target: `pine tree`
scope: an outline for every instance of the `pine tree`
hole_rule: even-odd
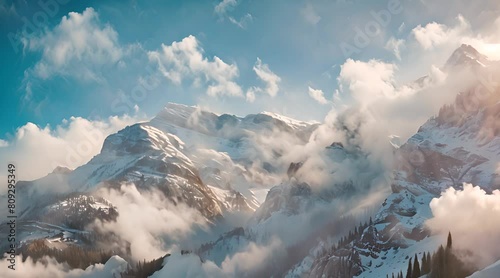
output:
[[[412,258],[410,258],[408,264],[407,272],[406,277],[407,278],[412,278],[412,261],[411,263]]]
[[[426,273],[424,274],[429,274],[431,271],[431,257],[430,252],[427,252],[427,257],[426,261],[427,263],[425,271]]]
[[[412,275],[413,278],[417,278],[421,276],[420,265],[418,259],[417,254],[415,254]]]
[[[429,273],[428,268],[428,266],[430,263],[427,258],[427,256],[425,252],[424,253],[422,257],[421,271],[421,275],[424,275]]]
[[[452,247],[452,239],[451,232],[449,232],[447,240],[447,244],[446,248],[449,249],[453,248]]]
[[[429,277],[436,278],[441,278],[445,277],[446,262],[445,261],[445,253],[446,253],[444,248],[441,244],[437,252],[432,256],[431,271],[431,276]]]

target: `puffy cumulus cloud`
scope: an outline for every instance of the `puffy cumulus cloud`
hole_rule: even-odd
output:
[[[444,52],[451,52],[457,47],[462,44],[467,44],[471,45],[491,59],[496,60],[500,60],[500,16],[492,24],[488,24],[488,28],[482,28],[478,30],[473,29],[470,22],[463,16],[459,14],[456,19],[456,24],[451,26],[435,22],[431,22],[424,26],[420,25],[416,26],[412,31],[413,37],[420,46],[426,50],[441,50]]]
[[[88,8],[81,13],[71,12],[62,18],[61,22],[51,30],[47,30],[40,36],[33,36],[22,38],[25,50],[37,52],[41,52],[42,56],[35,66],[27,71],[28,78],[31,76],[43,79],[47,79],[56,75],[65,76],[71,76],[79,79],[88,80],[101,81],[100,72],[113,66],[119,62],[123,55],[124,50],[120,46],[118,42],[118,33],[108,24],[102,24],[99,19],[98,13],[92,8]]]
[[[380,122],[389,133],[386,137],[392,134],[398,135],[404,140],[415,133],[417,129],[431,117],[437,114],[442,106],[453,102],[459,92],[468,90],[478,82],[479,75],[467,67],[462,67],[457,70],[449,71],[442,68],[443,65],[431,65],[426,69],[427,73],[423,77],[410,82],[401,81],[402,77],[411,66],[398,66],[394,64],[376,60],[358,61],[348,59],[341,67],[338,79],[341,101],[348,103],[353,107],[359,106],[368,112],[369,117],[373,117],[376,122]],[[445,52],[444,56],[449,57],[456,48]]]
[[[85,278],[97,278],[118,277],[123,272],[127,270],[128,263],[123,259],[118,256],[113,256],[104,264],[97,264],[89,266],[85,270],[79,269],[69,269],[68,265],[59,263],[55,259],[48,257],[44,257],[37,262],[35,262],[29,257],[23,262],[21,257],[17,255],[16,262],[16,269],[13,271],[7,268],[10,264],[8,260],[4,259],[0,260],[0,266],[3,270],[2,277],[7,278],[33,277],[44,278]]]
[[[119,215],[115,222],[102,222],[98,220],[91,226],[101,233],[111,233],[119,237],[119,241],[115,242],[116,247],[123,248],[124,253],[129,248],[133,259],[138,260],[144,259],[149,260],[163,256],[173,247],[169,242],[178,242],[192,234],[193,230],[197,227],[205,228],[207,223],[204,217],[197,211],[183,204],[179,204],[175,205],[165,198],[163,193],[156,190],[138,192],[140,191],[133,185],[122,185],[119,190],[113,189],[101,189],[98,194],[107,199],[116,207]]]
[[[369,103],[381,97],[386,98],[397,97],[401,93],[395,90],[394,82],[394,75],[397,68],[396,65],[377,60],[371,60],[366,62],[349,59],[341,66],[341,70],[338,79],[341,89],[345,89],[355,98],[356,102],[363,104]]]
[[[281,82],[281,78],[273,72],[270,70],[268,65],[263,63],[262,62],[260,58],[257,58],[257,60],[253,68],[253,70],[256,74],[259,79],[264,82],[266,86],[261,90],[264,92],[268,94],[272,97],[276,96],[279,90],[279,83]]]
[[[210,96],[214,96],[225,95],[243,97],[243,92],[240,86],[233,80],[239,76],[238,68],[236,64],[228,64],[215,55],[212,61],[202,55],[204,51],[195,37],[191,35],[178,42],[174,42],[170,45],[162,44],[161,50],[147,52],[150,62],[155,63],[162,75],[176,85],[181,85],[184,79],[192,80],[194,84],[199,84],[202,80],[206,82],[208,86],[206,93]]]
[[[323,91],[318,89],[314,89],[310,87],[308,87],[308,92],[309,96],[319,103],[322,104],[327,104],[328,102],[328,101],[324,96],[324,95]]]
[[[388,140],[391,135],[396,134],[405,140],[415,132],[423,123],[436,114],[443,105],[452,102],[458,92],[471,87],[476,77],[468,71],[450,75],[433,65],[426,76],[416,82],[400,85],[396,81],[400,70],[396,65],[377,60],[359,61],[349,59],[342,65],[338,79],[340,96],[343,102],[349,101],[350,106],[345,108],[337,107],[329,113],[324,122],[313,133],[305,146],[299,146],[284,156],[290,161],[304,161],[303,167],[296,173],[304,176],[300,177],[311,184],[339,183],[352,181],[361,186],[376,188],[390,181],[393,164],[393,152]],[[355,156],[333,161],[323,150],[334,142],[342,143],[346,151],[358,154]]]
[[[453,243],[457,248],[469,250],[474,254],[472,260],[479,267],[483,267],[492,263],[500,259],[500,251],[497,246],[500,246],[500,238],[497,236],[500,232],[500,190],[495,190],[492,194],[488,194],[479,187],[474,186],[470,184],[464,184],[463,190],[457,190],[453,188],[448,189],[438,198],[434,198],[429,205],[432,211],[433,217],[426,222],[432,231],[446,235],[450,231],[453,238]]]
[[[48,125],[44,127],[40,127],[32,123],[28,123],[18,128],[16,132],[11,138],[6,141],[8,146],[0,147],[0,161],[5,165],[9,162],[14,162],[18,169],[18,179],[25,180],[31,180],[39,178],[49,173],[59,166],[74,168],[84,164],[100,151],[103,141],[109,134],[114,133],[128,125],[132,124],[140,120],[140,117],[124,115],[120,117],[114,116],[104,120],[97,120],[93,121],[78,117],[72,117],[68,120],[64,120],[63,123],[53,128]]]
[[[178,277],[265,277],[270,275],[268,270],[278,266],[272,264],[279,258],[285,255],[285,250],[280,240],[274,237],[268,244],[259,245],[253,242],[249,243],[244,249],[230,256],[226,257],[220,266],[211,261],[202,262],[198,256],[193,254],[183,255],[176,253],[166,259],[163,269],[155,273],[152,277],[163,277],[167,276]]]
[[[455,40],[459,37],[463,35],[466,31],[470,30],[470,25],[468,21],[460,14],[457,18],[458,22],[456,26],[452,27],[449,27],[443,24],[437,23],[435,22],[429,23],[423,27],[424,26],[419,25],[412,30],[413,35],[423,48],[428,49],[441,45],[450,41],[451,40]]]
[[[351,104],[346,108],[337,108],[329,113],[325,121],[312,135],[306,153],[315,154],[320,150],[333,142],[340,142],[347,148],[357,146],[363,155],[355,159],[345,159],[340,163],[334,162],[337,181],[346,180],[358,181],[360,184],[368,182],[372,186],[382,184],[390,179],[389,171],[393,166],[393,156],[388,138],[392,135],[397,134],[404,140],[415,133],[416,129],[437,113],[444,104],[451,103],[457,94],[473,85],[477,77],[468,70],[455,72],[451,75],[442,71],[439,67],[431,66],[426,76],[414,82],[398,84],[400,69],[394,64],[377,60],[359,61],[348,59],[341,67],[338,79],[341,101]],[[323,158],[321,152],[317,155],[312,156],[303,167],[305,173],[322,180],[328,177],[328,173],[321,172],[328,164],[328,159]],[[367,173],[366,177],[357,173]]]

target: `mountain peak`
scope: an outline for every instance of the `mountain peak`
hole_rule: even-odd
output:
[[[61,166],[57,166],[52,172],[52,174],[67,174],[72,172],[73,170],[69,168]]]
[[[485,67],[490,63],[487,57],[479,52],[473,47],[471,45],[463,44],[458,48],[456,49],[447,61],[445,65],[445,69],[455,68],[455,67],[468,65]]]
[[[293,127],[304,127],[316,124],[318,124],[318,122],[312,121],[303,121],[292,118],[279,114],[272,112],[265,111],[258,114],[263,115],[265,115],[285,123]]]

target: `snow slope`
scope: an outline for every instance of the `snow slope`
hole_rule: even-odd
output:
[[[500,260],[493,264],[483,269],[472,274],[469,278],[496,278],[500,277]]]

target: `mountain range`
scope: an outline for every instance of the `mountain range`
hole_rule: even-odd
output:
[[[456,93],[454,102],[443,106],[437,115],[430,118],[405,142],[398,142],[398,136],[387,137],[381,144],[390,162],[382,162],[360,143],[359,123],[352,120],[352,114],[342,114],[331,124],[295,120],[275,113],[265,112],[244,116],[218,114],[195,107],[170,103],[151,120],[129,126],[106,138],[99,153],[86,163],[75,169],[59,167],[43,178],[18,183],[18,235],[22,245],[28,246],[36,240],[43,239],[48,248],[64,249],[74,245],[84,248],[100,248],[116,254],[109,261],[122,269],[124,259],[132,265],[138,259],[132,239],[122,237],[120,232],[102,228],[110,223],[121,223],[127,201],[114,203],[112,194],[138,194],[146,197],[162,214],[169,210],[186,218],[182,211],[190,211],[190,228],[177,228],[190,233],[181,236],[152,229],[160,249],[167,250],[172,255],[163,259],[162,267],[152,277],[165,277],[175,272],[183,258],[201,269],[209,265],[219,269],[214,275],[260,277],[383,277],[406,270],[409,257],[435,251],[444,238],[428,227],[427,221],[433,217],[430,203],[448,189],[463,190],[465,184],[474,184],[489,194],[500,188],[498,168],[500,153],[500,92],[490,76],[498,76],[500,66],[468,45],[461,45],[441,68],[449,77],[460,76],[465,70],[473,79],[469,86]],[[342,135],[325,142],[314,140],[322,130],[331,126]],[[433,77],[425,76],[412,83],[411,87],[427,88]],[[261,260],[240,254],[256,253]],[[189,276],[212,276],[193,272]],[[479,272],[470,277],[483,277]],[[5,224],[0,233],[7,233]]]

